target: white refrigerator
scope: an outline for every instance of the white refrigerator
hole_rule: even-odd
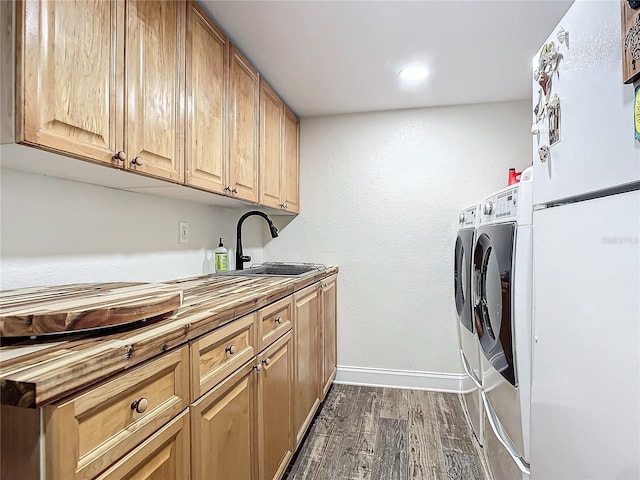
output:
[[[530,453],[531,480],[640,479],[640,143],[634,139],[634,85],[623,85],[620,1],[576,1],[558,25],[534,60],[533,103],[533,163],[534,167],[533,260],[533,320]]]

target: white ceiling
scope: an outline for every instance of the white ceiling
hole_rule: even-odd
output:
[[[301,117],[357,112],[528,99],[530,95],[532,57],[572,3],[568,0],[498,1],[226,1],[200,0],[204,7],[238,47],[252,62],[291,108]],[[397,75],[402,66],[424,62],[432,73],[423,85],[410,87],[401,85]]]

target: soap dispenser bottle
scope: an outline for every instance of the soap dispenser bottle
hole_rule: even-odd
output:
[[[228,271],[228,251],[223,245],[223,237],[219,238],[219,243],[218,248],[214,250],[215,268],[216,272],[224,271]]]

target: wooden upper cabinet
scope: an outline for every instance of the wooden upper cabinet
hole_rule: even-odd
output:
[[[60,0],[43,2],[30,0],[18,3],[17,21],[18,31],[17,39],[16,102],[18,117],[16,141],[32,144],[101,162],[112,163],[114,153],[121,143],[122,125],[121,83],[124,47],[120,26],[124,17],[124,1],[89,2]]]
[[[233,45],[195,1],[131,0],[86,1],[82,0],[25,0],[16,3],[16,141],[164,179],[293,213],[299,213],[299,121],[274,91],[260,79],[259,73]]]
[[[285,106],[284,113],[283,142],[282,181],[282,201],[286,211],[299,214],[299,121],[293,112]]]
[[[261,79],[260,100],[260,193],[259,198],[260,204],[294,213],[299,213],[299,195],[298,191],[299,163],[298,147],[299,143],[299,123],[297,118],[263,79]]]
[[[260,189],[259,202],[263,205],[275,208],[281,208],[281,190],[282,186],[281,177],[284,103],[262,78],[260,84]]]
[[[229,181],[231,192],[235,197],[258,203],[258,131],[259,93],[259,73],[235,47],[231,44],[230,59],[227,129],[229,145]]]
[[[182,181],[183,162],[180,138],[182,119],[183,65],[185,9],[183,2],[136,0],[128,0],[127,5],[126,57],[126,148],[128,166],[142,172],[176,181]]]
[[[222,32],[213,24],[199,6],[194,2],[189,2],[187,14],[186,59],[186,106],[187,110],[186,133],[185,183],[215,192],[226,193],[225,188],[228,184],[228,158],[225,139],[225,110],[226,88],[229,67],[228,58],[229,42]]]

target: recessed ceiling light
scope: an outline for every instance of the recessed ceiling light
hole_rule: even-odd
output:
[[[401,70],[399,73],[399,77],[404,81],[409,82],[419,82],[427,78],[429,71],[426,67],[422,66],[411,66]]]

